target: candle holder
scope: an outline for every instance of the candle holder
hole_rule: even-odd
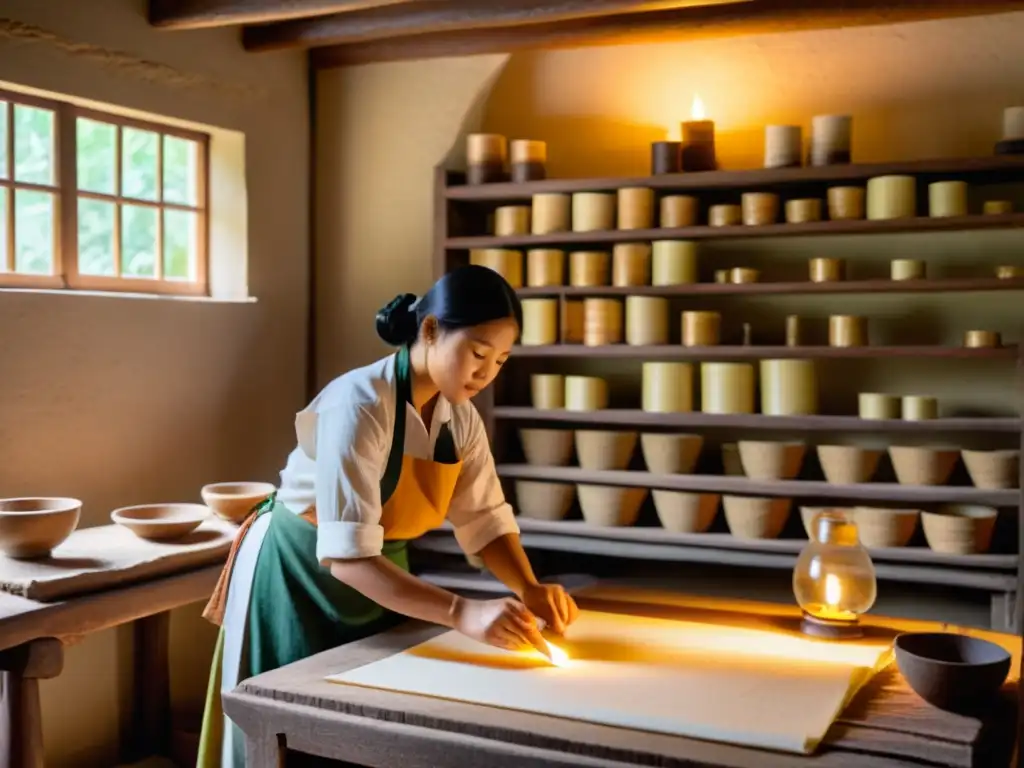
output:
[[[1012,106],[1005,109],[1003,115],[1003,137],[995,146],[995,154],[1001,155],[1024,154],[1024,106]]]
[[[681,172],[681,157],[680,153],[681,143],[676,141],[658,141],[651,144],[651,175],[660,175]]]
[[[798,557],[793,573],[793,589],[796,600],[803,612],[802,631],[811,636],[832,639],[860,638],[864,634],[858,619],[873,606],[877,596],[877,584],[874,566],[868,551],[860,542],[856,522],[838,510],[825,510],[815,518],[812,528],[815,533]]]

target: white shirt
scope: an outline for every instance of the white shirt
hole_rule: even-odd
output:
[[[384,533],[381,523],[380,484],[391,448],[396,410],[395,354],[364,367],[350,371],[330,382],[296,418],[297,446],[292,452],[282,473],[278,498],[294,513],[301,513],[315,502],[318,520],[317,557],[320,562],[376,556],[382,553]],[[441,428],[447,422],[459,457],[463,462],[447,515],[462,550],[473,555],[502,535],[520,533],[511,506],[505,501],[481,418],[471,402],[455,406],[439,395],[429,431],[414,406],[403,402],[406,412],[404,454],[430,460]]]

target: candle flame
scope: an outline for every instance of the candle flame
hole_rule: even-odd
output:
[[[551,662],[554,666],[561,667],[566,665],[569,660],[569,656],[564,650],[549,642],[547,642],[548,648],[551,655]]]
[[[841,583],[838,577],[834,574],[827,574],[825,577],[825,584],[824,588],[825,594],[825,601],[828,606],[834,608],[839,606],[842,598],[842,592]]]
[[[702,120],[706,119],[706,113],[705,106],[699,95],[695,94],[693,100],[691,108],[691,118],[694,120]]]

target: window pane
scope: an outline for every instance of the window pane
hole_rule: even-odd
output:
[[[126,127],[122,129],[122,196],[149,200],[157,200],[157,165],[159,135],[153,132]]]
[[[151,278],[155,277],[155,270],[157,247],[157,236],[158,208],[124,205],[122,209],[122,255],[121,272],[123,277],[142,277]]]
[[[198,205],[197,194],[198,147],[196,142],[169,135],[163,136],[164,146],[163,188],[164,201],[193,206]]]
[[[14,131],[15,145],[14,154],[15,180],[29,183],[54,184],[54,116],[53,111],[14,104]]]
[[[198,213],[168,209],[164,211],[164,275],[165,279],[194,280],[196,276]]]
[[[115,179],[116,165],[116,142],[117,126],[85,118],[77,118],[76,144],[77,160],[77,183],[80,190],[116,195]]]
[[[8,102],[0,101],[0,178],[8,178],[7,148],[8,126]]]
[[[115,203],[79,198],[78,203],[78,270],[81,275],[116,276],[115,236]]]
[[[16,272],[28,274],[53,274],[54,235],[54,196],[50,193],[19,189],[15,193],[15,234]]]
[[[6,187],[0,187],[0,273],[7,272],[8,258],[7,248],[8,242],[7,223],[8,219],[7,215],[8,191]]]

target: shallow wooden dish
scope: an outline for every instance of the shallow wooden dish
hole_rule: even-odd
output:
[[[977,488],[992,490],[1016,488],[1019,484],[1019,473],[1020,451],[1015,449],[986,451],[982,450],[965,450],[960,451],[964,462],[973,483]]]
[[[206,485],[201,490],[201,495],[204,502],[219,517],[233,523],[242,523],[256,507],[277,489],[273,484],[262,482],[225,482]]]
[[[661,474],[687,474],[692,471],[699,457],[703,442],[703,436],[696,434],[679,434],[645,433],[640,436],[641,447],[646,466],[650,472]]]
[[[633,457],[639,433],[628,431],[590,430],[578,430],[575,434],[576,451],[580,467],[589,470],[625,470]]]
[[[211,509],[204,505],[188,503],[164,503],[140,505],[122,508],[112,511],[110,517],[113,522],[123,526],[139,537],[148,540],[171,540],[180,538],[190,533],[211,515]]]
[[[752,539],[775,539],[782,531],[790,514],[792,499],[786,498],[751,497],[724,495],[722,499],[726,521],[731,534],[737,538]]]
[[[632,488],[579,484],[577,488],[581,509],[585,522],[591,525],[604,527],[633,525],[639,515],[640,509],[647,495],[647,488]]]
[[[673,533],[702,533],[711,525],[717,513],[720,498],[719,494],[680,492],[661,490],[652,490],[652,496],[656,511],[663,528]]]
[[[859,539],[863,545],[870,548],[904,547],[914,535],[922,511],[914,509],[899,509],[859,506],[852,509],[852,517],[857,526]]]
[[[82,503],[79,499],[60,497],[20,497],[0,500],[0,553],[9,557],[19,559],[45,558],[55,548],[66,540],[79,524]]]
[[[937,632],[922,632],[900,634],[894,641],[895,657],[899,670],[912,690],[930,704],[941,709],[967,713],[994,700],[1008,675],[1012,661],[1010,653],[999,645],[983,639],[960,634]]]
[[[966,504],[948,504],[935,511],[922,513],[922,521],[925,537],[930,548],[938,552],[963,555],[984,553],[989,549],[997,517],[997,510],[991,507]]]
[[[889,453],[898,482],[905,485],[916,485],[933,486],[945,484],[953,471],[960,453],[958,450],[923,446],[889,446]]]
[[[832,445],[817,445],[817,454],[827,483],[840,485],[864,483],[871,481],[884,451],[856,446]]]
[[[799,474],[806,449],[806,444],[796,441],[760,441],[740,440],[738,444],[739,457],[746,477],[757,480],[791,480]]]
[[[526,518],[551,521],[563,519],[569,511],[576,496],[576,486],[571,484],[517,480],[515,484],[516,505],[520,515]]]
[[[565,466],[569,464],[572,457],[574,444],[574,434],[573,430],[555,429],[520,429],[519,434],[524,455],[528,464],[540,466]]]

